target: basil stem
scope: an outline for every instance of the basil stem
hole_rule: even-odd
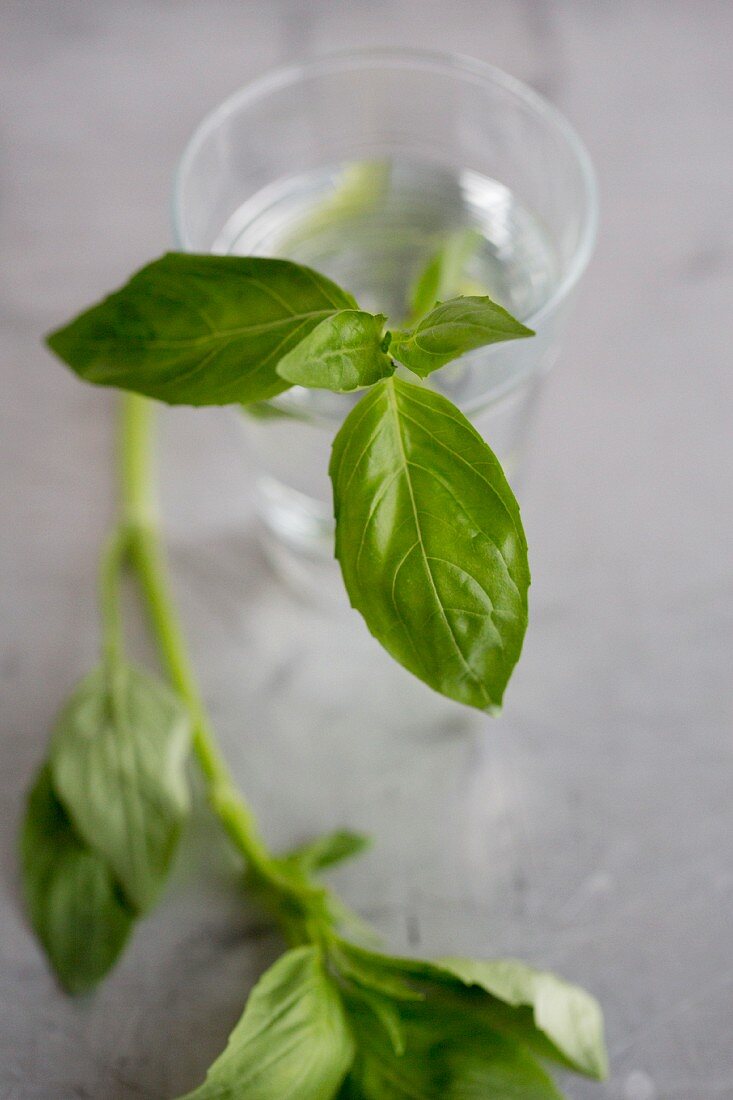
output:
[[[269,851],[261,835],[254,814],[239,790],[221,753],[193,671],[178,613],[172,596],[153,483],[153,441],[154,405],[148,398],[126,393],[122,399],[120,435],[120,482],[122,514],[119,530],[112,543],[105,575],[105,612],[109,645],[115,646],[116,630],[112,577],[118,549],[123,546],[141,587],[150,623],[169,679],[188,710],[193,724],[193,750],[203,777],[209,804],[232,842],[248,864],[250,875],[263,903],[275,915],[288,943],[320,942],[329,936],[330,927],[328,891],[311,882],[303,873],[294,874],[283,861]]]
[[[103,554],[100,569],[100,605],[103,637],[102,654],[103,663],[109,672],[113,671],[123,658],[124,646],[120,595],[121,575],[126,556],[128,541],[126,531],[121,528],[114,532],[108,542]]]

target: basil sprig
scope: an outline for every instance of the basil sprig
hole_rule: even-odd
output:
[[[435,1100],[515,1096],[527,1100],[558,1100],[561,1096],[544,1066],[549,1062],[598,1080],[607,1072],[600,1011],[595,1000],[578,987],[509,959],[485,963],[454,959],[435,963],[392,957],[355,947],[326,929],[322,943],[290,950],[259,980],[224,1052],[211,1067],[204,1083],[183,1100],[214,1100],[241,1096],[258,1100],[335,1100]]]
[[[481,710],[496,711],[520,653],[527,622],[528,569],[526,543],[516,500],[490,448],[448,399],[394,376],[399,363],[423,379],[465,352],[499,341],[529,336],[532,332],[486,296],[459,297],[437,304],[408,329],[385,329],[385,317],[360,310],[350,295],[311,269],[282,260],[171,253],[143,268],[127,285],[49,337],[49,346],[84,379],[181,404],[256,404],[296,384],[341,392],[368,389],[336,435],[330,467],[334,493],[336,552],[352,605],[361,612],[371,632],[399,662],[440,693]],[[456,274],[470,238],[436,261],[412,297],[423,307],[431,287],[441,287]]]
[[[129,665],[125,656],[120,607],[120,578],[130,547],[130,533],[124,529],[111,541],[102,566],[103,647],[101,665],[81,682],[61,711],[52,736],[50,750],[28,798],[21,838],[23,884],[31,920],[64,988],[80,993],[96,984],[116,962],[137,919],[154,905],[169,873],[189,808],[187,762],[191,746],[192,724],[190,711],[168,686]]]
[[[336,551],[349,595],[375,635],[396,659],[441,693],[482,710],[496,709],[520,651],[526,623],[529,571],[518,507],[495,456],[464,416],[443,396],[396,373],[400,363],[420,378],[473,347],[530,333],[487,297],[456,298],[426,309],[426,296],[465,261],[447,252],[417,285],[409,327],[389,331],[382,316],[360,311],[350,296],[316,273],[284,261],[169,255],[143,269],[127,286],[48,338],[51,346],[83,379],[134,391],[122,404],[122,514],[102,567],[103,646],[100,666],[77,688],[58,720],[48,756],[29,795],[21,842],[23,881],[31,922],[64,988],[74,993],[91,989],[117,961],[139,916],[151,909],[165,884],[188,811],[188,758],[195,756],[211,809],[247,866],[247,884],[281,929],[290,949],[260,978],[225,1049],[188,1100],[477,1100],[487,1097],[558,1100],[547,1062],[598,1079],[607,1071],[601,1015],[595,999],[577,987],[513,960],[407,960],[364,949],[345,937],[359,922],[315,874],[362,851],[368,839],[341,829],[278,856],[269,851],[222,758],[195,680],[172,600],[151,489],[150,403],[134,393],[190,404],[259,403],[294,384],[347,392],[366,389],[336,435],[330,466],[336,515]],[[120,598],[121,572],[133,568],[171,687],[130,666],[125,655]]]

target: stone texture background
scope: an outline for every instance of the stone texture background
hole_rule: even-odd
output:
[[[95,563],[112,508],[112,398],[75,382],[41,349],[39,335],[167,245],[169,176],[189,132],[209,106],[274,63],[339,47],[386,43],[451,48],[485,58],[534,84],[567,113],[589,145],[601,178],[602,222],[597,254],[583,285],[562,363],[548,382],[532,442],[523,506],[534,555],[533,622],[503,718],[490,723],[440,701],[389,663],[356,620],[299,603],[271,574],[252,529],[248,470],[233,418],[218,412],[167,411],[162,417],[163,480],[173,568],[200,675],[229,757],[277,845],[342,822],[375,833],[373,853],[335,876],[340,890],[395,949],[437,953],[518,954],[588,984],[605,1004],[614,1075],[604,1087],[569,1082],[572,1100],[720,1100],[733,1097],[733,904],[731,701],[731,395],[733,7],[725,0],[623,0],[271,1],[213,0],[2,0],[0,47],[0,371],[0,432],[2,763],[0,770],[0,1097],[5,1100],[170,1098],[193,1087],[224,1042],[254,979],[279,950],[277,940],[236,892],[235,873],[202,811],[165,901],[140,929],[121,965],[92,1002],[70,1003],[57,992],[19,910],[15,842],[23,792],[40,757],[58,701],[96,656]]]

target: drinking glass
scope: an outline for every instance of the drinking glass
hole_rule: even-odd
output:
[[[514,480],[540,379],[556,361],[571,294],[592,252],[596,221],[596,191],[592,167],[581,141],[561,114],[529,87],[484,62],[438,53],[380,50],[339,54],[276,70],[242,89],[209,114],[194,133],[182,159],[175,186],[174,221],[178,248],[189,251],[286,257],[316,268],[353,293],[362,308],[386,313],[394,323],[409,317],[411,292],[427,262],[450,249],[458,257],[451,293],[489,293],[537,333],[534,337],[474,350],[432,376],[428,383],[448,395],[476,425]],[[357,397],[295,387],[275,399],[236,413],[254,460],[256,503],[273,555],[299,583],[313,583],[316,568],[333,557],[332,503],[327,471],[331,440]]]

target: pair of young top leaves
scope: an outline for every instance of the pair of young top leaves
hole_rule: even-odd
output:
[[[49,337],[49,345],[82,379],[143,394],[171,404],[209,405],[254,404],[274,397],[295,384],[346,393],[367,388],[335,436],[330,464],[336,524],[336,553],[352,605],[361,612],[370,630],[394,658],[440,693],[483,710],[496,711],[520,653],[527,620],[528,567],[526,543],[516,502],[496,456],[452,402],[428,388],[395,375],[398,362],[422,380],[468,350],[533,334],[488,297],[466,296],[438,303],[410,328],[384,330],[385,317],[360,310],[352,296],[313,270],[284,260],[171,253],[142,269],[121,289]],[[429,267],[418,289],[423,311],[440,281]]]

